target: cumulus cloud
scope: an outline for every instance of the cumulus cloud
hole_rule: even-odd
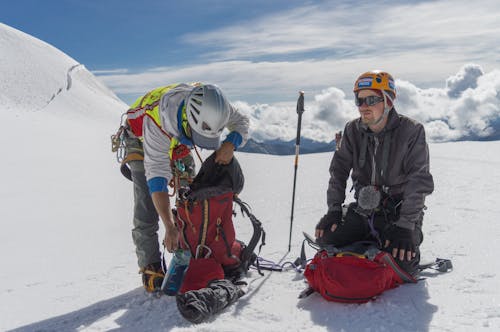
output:
[[[445,89],[435,88],[422,89],[410,82],[401,80],[396,80],[397,90],[397,97],[395,105],[397,110],[401,110],[404,114],[421,122],[426,123],[435,120],[445,118],[449,105],[450,100],[446,93]]]
[[[320,94],[316,95],[314,99],[316,103],[316,110],[315,118],[320,121],[324,121],[334,127],[342,127],[349,120],[358,115],[352,102],[348,101],[343,91],[334,87],[330,87],[330,88],[323,90]]]
[[[428,138],[432,141],[445,142],[443,141],[455,140],[459,139],[461,135],[459,131],[451,128],[449,126],[445,121],[441,120],[434,120],[425,124],[426,134]]]
[[[118,85],[127,92],[143,92],[167,82],[184,81],[195,81],[201,76],[206,77],[208,82],[219,84],[241,111],[249,115],[251,122],[251,133],[253,138],[260,141],[274,139],[291,140],[295,138],[297,122],[296,105],[297,91],[310,84],[305,96],[305,107],[306,111],[303,115],[302,128],[303,137],[326,142],[332,141],[336,132],[342,130],[348,121],[359,116],[350,92],[352,82],[341,87],[331,85],[331,82],[351,82],[356,78],[351,73],[341,72],[342,63],[306,61],[298,63],[289,63],[278,65],[271,63],[256,63],[245,61],[235,61],[228,63],[214,63],[203,66],[180,68],[168,68],[135,75],[117,75],[99,76],[102,80],[114,87]],[[409,81],[396,79],[398,95],[395,106],[399,112],[417,120],[424,124],[429,140],[438,142],[454,140],[500,138],[500,70],[495,70],[486,73],[478,64],[466,64],[448,78],[443,79],[441,88],[423,88]],[[269,95],[278,96],[281,100],[286,99],[290,102],[270,102],[266,103],[252,102],[246,98],[258,100]],[[137,82],[142,82],[143,86],[137,89]],[[378,68],[386,68],[383,64]],[[355,62],[349,62],[350,67]]]
[[[473,139],[499,136],[500,132],[500,71],[496,70],[479,77],[475,88],[469,88],[462,93],[459,98],[453,101],[449,114],[449,122],[451,126],[460,130],[463,138],[471,138]]]
[[[257,141],[271,140],[273,139],[290,140],[295,136],[294,118],[296,118],[296,114],[295,105],[291,104],[277,104],[273,105],[265,104],[257,104],[251,105],[242,101],[238,101],[233,103],[239,110],[250,118],[250,136]]]
[[[441,142],[446,141],[476,139],[500,139],[500,70],[495,70],[487,73],[477,64],[466,64],[456,74],[449,77],[446,81],[446,87],[442,89],[435,88],[421,89],[408,82],[397,81],[398,89],[398,101],[397,106],[399,111],[422,122],[427,130],[427,135],[431,141]]]
[[[409,82],[397,81],[398,89],[398,99],[396,105],[400,112],[420,121],[426,126],[427,134],[431,141],[443,141],[473,139],[498,138],[500,134],[500,71],[495,70],[486,74],[479,65],[466,64],[458,72],[447,79],[445,88],[420,89]]]
[[[443,88],[435,88],[423,89],[407,81],[396,80],[398,95],[396,102],[396,107],[399,112],[417,120],[424,124],[429,141],[434,142],[474,139],[500,138],[500,70],[495,70],[485,74],[482,68],[476,65],[465,65],[445,82],[454,82],[455,91],[462,91],[458,94],[450,94],[450,84]],[[359,116],[352,99],[347,97],[343,91],[334,87],[330,87],[317,94],[312,98],[306,98],[305,110],[302,123],[302,136],[319,141],[329,141],[333,140],[335,132],[342,130],[347,122]],[[297,117],[295,103],[265,104],[249,104],[241,101],[236,103],[237,107],[251,118],[251,132],[253,139],[262,140],[276,139],[291,140],[296,136]]]
[[[479,77],[483,75],[483,69],[478,65],[470,64],[465,66],[455,75],[447,79],[446,83],[447,93],[449,97],[454,98],[459,98],[463,91],[469,88],[473,89],[477,87],[477,81]]]
[[[347,100],[343,91],[334,87],[330,87],[313,96],[305,95],[305,111],[302,117],[302,136],[318,141],[322,141],[329,142],[334,139],[335,132],[342,130],[348,121],[358,116],[357,112],[352,100]],[[238,101],[234,103],[236,107],[250,118],[251,136],[255,140],[260,141],[276,139],[287,141],[294,139],[296,135],[298,116],[296,110],[296,103],[255,104],[251,105],[242,101]]]

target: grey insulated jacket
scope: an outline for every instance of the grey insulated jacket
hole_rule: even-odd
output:
[[[340,148],[334,155],[330,167],[330,178],[327,193],[327,201],[329,210],[339,210],[344,202],[347,179],[352,169],[352,179],[356,191],[364,186],[373,185],[386,188],[390,195],[402,196],[403,200],[400,211],[400,216],[395,225],[409,229],[413,229],[422,223],[425,197],[433,192],[434,184],[429,168],[429,153],[422,124],[398,113],[393,108],[388,115],[388,121],[384,129],[379,133],[375,134],[368,127],[361,123],[360,117],[346,124]]]

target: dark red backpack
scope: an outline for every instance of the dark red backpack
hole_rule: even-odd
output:
[[[190,250],[192,257],[181,288],[181,293],[206,287],[211,281],[225,278],[234,281],[246,273],[256,258],[254,251],[259,241],[265,242],[265,234],[260,222],[249,210],[248,205],[235,196],[243,189],[244,178],[239,164],[235,157],[228,165],[220,165],[215,162],[215,152],[205,160],[200,170],[190,186],[190,190],[185,195],[181,194],[176,203],[175,217],[180,236],[180,247]],[[233,203],[239,204],[243,216],[249,217],[253,227],[254,233],[247,245],[237,239],[233,221]]]
[[[312,289],[320,293],[326,300],[331,301],[349,303],[362,303],[370,301],[385,291],[396,287],[404,283],[415,283],[416,281],[413,277],[400,268],[394,260],[388,253],[380,251],[371,259],[364,255],[348,252],[341,252],[331,255],[325,250],[320,250],[306,267],[304,275]]]
[[[234,281],[247,272],[256,259],[255,248],[260,240],[264,246],[265,235],[260,222],[249,211],[247,205],[239,199],[234,197],[232,192],[227,192],[200,200],[192,201],[187,200],[178,202],[175,219],[180,232],[179,241],[181,248],[190,250],[192,256],[181,288],[180,293],[192,290],[196,290],[206,287],[211,281],[226,278]],[[253,225],[254,233],[247,246],[241,241],[237,240],[233,223],[233,201],[241,207],[242,214],[249,217]]]
[[[234,265],[239,263],[239,256],[241,249],[240,243],[236,241],[234,226],[232,221],[233,205],[233,192],[228,192],[223,194],[205,199],[201,201],[184,201],[182,206],[177,206],[177,217],[178,229],[182,230],[180,238],[180,244],[182,248],[191,250],[192,257],[202,258],[203,257],[212,257],[222,265]]]

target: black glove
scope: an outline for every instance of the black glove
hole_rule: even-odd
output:
[[[330,231],[332,225],[337,224],[337,225],[341,223],[342,221],[342,211],[330,211],[322,217],[316,226],[316,230],[326,230]],[[321,236],[316,236],[319,237]]]
[[[400,260],[404,260],[405,256],[404,255],[405,253],[408,260],[411,260],[416,251],[416,247],[415,243],[413,239],[413,231],[409,229],[404,228],[394,225],[392,225],[386,232],[384,236],[386,240],[385,247],[389,249],[389,252],[392,252],[394,257],[399,256]],[[395,256],[394,254],[395,248],[397,251]],[[400,250],[404,250],[404,253],[401,253]],[[413,253],[410,257],[408,253]]]

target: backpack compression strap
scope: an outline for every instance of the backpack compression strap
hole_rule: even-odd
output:
[[[247,203],[242,202],[239,198],[235,196],[233,200],[235,202],[240,206],[243,215],[247,215],[252,223],[253,229],[254,231],[251,239],[248,244],[243,250],[241,257],[242,264],[246,264],[245,268],[248,268],[250,258],[256,247],[260,239],[262,244],[259,247],[257,257],[260,253],[261,249],[265,244],[265,232],[260,221],[249,211],[249,207]],[[258,265],[258,261],[256,261],[258,271],[260,275],[263,275]]]

